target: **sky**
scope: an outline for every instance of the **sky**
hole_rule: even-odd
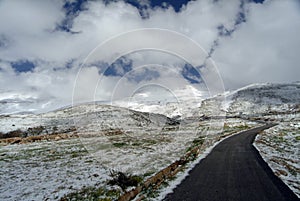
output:
[[[282,83],[299,81],[300,70],[299,66],[300,38],[300,4],[298,0],[230,0],[196,0],[192,1],[182,0],[175,1],[141,0],[92,1],[80,0],[26,0],[1,0],[0,5],[0,113],[23,111],[45,111],[72,103],[74,84],[80,70],[86,59],[99,44],[123,33],[142,28],[156,28],[170,30],[181,34],[196,42],[207,53],[207,57],[213,61],[224,84],[225,90],[233,90],[254,83],[270,82]],[[140,86],[153,82],[168,86],[171,91],[189,85],[197,87],[203,83],[202,75],[188,63],[182,59],[164,52],[146,51],[142,51],[122,56],[111,65],[104,62],[99,62],[80,71],[86,79],[83,90],[78,92],[85,96],[84,89],[95,88],[93,83],[101,78],[101,86],[97,87],[96,100],[103,101],[111,99],[111,91],[115,89],[118,83],[119,98],[125,97]],[[82,99],[83,102],[91,99]]]

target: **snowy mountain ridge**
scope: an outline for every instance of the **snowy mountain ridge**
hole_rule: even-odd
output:
[[[227,91],[223,94],[220,94],[207,99],[208,93],[204,96],[199,92],[194,99],[184,95],[180,96],[185,101],[179,102],[169,102],[165,104],[156,101],[150,102],[127,102],[127,106],[124,102],[116,102],[117,105],[130,108],[134,110],[145,112],[158,113],[171,117],[178,116],[182,116],[182,118],[193,116],[200,116],[204,115],[208,116],[214,114],[225,115],[226,112],[230,115],[243,114],[253,114],[273,112],[286,112],[299,110],[300,98],[300,82],[294,82],[296,83],[284,84],[262,83],[257,83],[249,85],[233,91]]]
[[[175,123],[168,117],[176,117],[181,116],[181,119],[192,116],[207,116],[225,114],[225,111],[228,115],[257,114],[275,112],[296,112],[300,110],[300,82],[288,84],[272,84],[268,83],[260,84],[253,84],[234,91],[230,92],[211,98],[205,99],[206,94],[191,87],[190,90],[185,89],[175,92],[178,96],[169,103],[167,99],[163,101],[140,99],[133,99],[126,101],[116,101],[111,104],[116,106],[105,105],[101,102],[89,103],[84,103],[71,107],[65,107],[41,114],[28,114],[0,115],[0,132],[6,132],[17,129],[23,129],[43,125],[47,127],[60,127],[63,129],[76,125],[86,131],[91,130],[108,129],[112,127],[124,127],[148,125],[153,124],[153,126],[162,125],[166,123]]]
[[[227,91],[222,94],[220,94],[201,100],[199,106],[193,105],[193,107],[187,103],[190,101],[186,101],[182,106],[181,111],[190,111],[184,115],[191,116],[195,115],[202,116],[213,116],[234,115],[239,115],[243,114],[247,115],[251,114],[251,115],[276,112],[282,113],[283,112],[292,112],[299,111],[300,105],[300,82],[294,82],[296,83],[284,84],[262,83],[257,83],[249,85],[233,91]]]
[[[285,84],[275,84],[269,83],[257,84],[253,84],[243,88],[237,90],[231,93],[225,95],[226,100],[227,104],[227,112],[232,113],[242,113],[246,114],[276,112],[281,112],[294,111],[299,110],[300,98],[300,84],[298,81],[297,83]]]

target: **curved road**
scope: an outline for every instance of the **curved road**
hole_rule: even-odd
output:
[[[274,175],[272,171],[262,158],[256,149],[252,146],[255,136],[264,129],[274,126],[275,125],[268,125],[242,132],[226,139],[216,146],[211,153],[191,170],[188,177],[185,178],[180,185],[175,188],[173,193],[167,195],[164,201],[293,201],[300,200],[279,178]]]

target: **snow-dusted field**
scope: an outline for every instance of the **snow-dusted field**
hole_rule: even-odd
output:
[[[138,132],[135,137],[131,132],[128,136],[126,133],[117,135],[104,135],[100,133],[93,137],[86,137],[76,138],[58,141],[30,143],[26,144],[1,146],[0,153],[1,172],[0,200],[56,200],[64,195],[90,186],[99,187],[103,186],[108,189],[106,181],[110,178],[109,174],[109,170],[113,169],[145,177],[150,175],[160,170],[181,157],[192,144],[193,139],[200,136],[207,137],[208,130],[215,132],[217,128],[211,128],[216,122],[212,121],[200,122],[185,124],[174,130],[159,131],[157,135],[155,130],[151,130],[147,133]],[[232,118],[231,122],[226,122],[226,133],[234,132],[234,128],[239,129],[245,128],[247,122]]]
[[[300,197],[300,123],[299,119],[296,121],[291,121],[283,122],[276,126],[265,131],[261,134],[257,136],[255,141],[255,145],[264,159],[269,165],[275,174],[280,178]]]
[[[1,146],[0,151],[0,176],[1,180],[0,191],[0,200],[55,200],[67,193],[86,186],[95,185],[102,182],[106,179],[107,172],[97,161],[86,152],[79,139],[71,139],[55,142],[46,142],[16,145]]]

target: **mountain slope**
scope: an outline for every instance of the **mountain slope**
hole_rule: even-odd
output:
[[[125,108],[113,106],[89,103],[87,104],[81,104],[73,107],[69,107],[41,114],[30,114],[8,115],[4,115],[0,116],[0,132],[7,132],[18,129],[25,130],[34,127],[43,126],[44,130],[43,133],[50,133],[54,131],[59,132],[66,131],[67,129],[75,127],[78,132],[94,132],[103,130],[121,128],[119,129],[130,128],[156,127],[163,127],[164,125],[168,125],[176,123],[172,119],[160,114],[153,114],[135,111]]]
[[[299,110],[300,102],[300,83],[294,83],[290,84],[257,84],[248,86],[244,88],[238,90],[233,93],[226,95],[226,99],[230,100],[230,105],[227,109],[229,113],[235,113],[250,114],[257,113],[280,112],[286,112]]]
[[[237,90],[230,92],[226,92],[223,94],[204,100],[201,105],[199,109],[201,114],[209,116],[214,114],[223,113],[220,111],[224,111],[228,116],[235,115],[252,115],[257,116],[265,114],[278,113],[282,113],[299,112],[300,108],[300,84],[298,81],[297,83],[285,84],[273,84],[269,83],[261,84],[253,84]]]

